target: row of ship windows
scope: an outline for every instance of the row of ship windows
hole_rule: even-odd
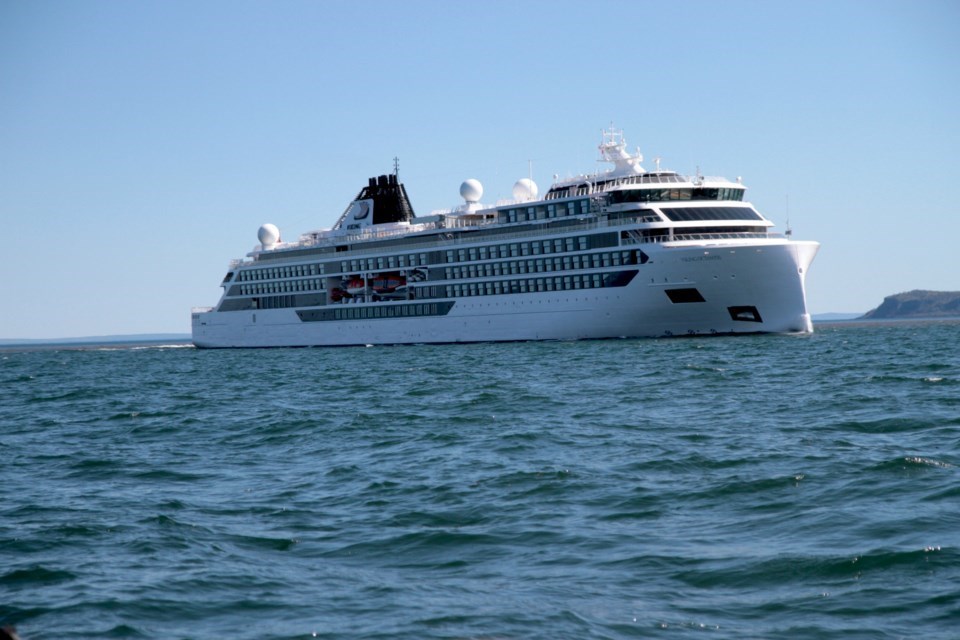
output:
[[[545,254],[584,251],[589,249],[616,245],[615,234],[601,234],[590,236],[573,236],[539,241],[512,243],[499,245],[491,245],[446,251],[445,262],[450,263]]]
[[[237,279],[242,282],[275,279],[281,278],[304,277],[316,275],[323,275],[324,271],[324,264],[314,263],[280,267],[253,269],[244,270],[239,272]]]
[[[394,256],[381,256],[376,258],[345,260],[340,262],[340,272],[345,273],[349,272],[354,273],[366,270],[387,269],[414,267],[428,264],[429,254],[425,253]],[[327,272],[325,263],[313,263],[269,268],[249,269],[241,271],[238,276],[238,280],[242,282],[323,275]]]
[[[423,266],[431,263],[431,254],[425,253],[394,256],[381,256],[374,258],[346,260],[340,262],[340,273],[357,273],[368,271]]]
[[[296,280],[273,282],[268,282],[249,284],[243,284],[239,285],[239,295],[251,295],[309,291],[324,290],[324,280],[318,279],[305,279],[303,280]]]
[[[637,252],[629,250],[581,255],[577,255],[505,262],[466,265],[446,268],[444,274],[447,280],[496,276],[516,274],[537,273],[565,270],[575,270],[637,264]]]
[[[537,241],[501,244],[446,250],[442,257],[444,262],[451,263],[566,252],[583,251],[593,248],[615,244],[615,240],[600,241],[598,236],[573,236]],[[341,262],[341,273],[357,273],[430,264],[432,255],[425,253],[415,256],[389,256],[345,261]],[[434,261],[439,261],[441,256],[436,256]],[[612,233],[609,238],[616,238]]]
[[[598,273],[521,279],[503,281],[470,283],[446,285],[445,290],[446,297],[462,297],[557,291],[597,288],[622,285],[618,281],[619,273]]]
[[[636,189],[613,191],[609,193],[609,205],[633,202],[658,202],[682,200],[711,200],[742,201],[745,189],[739,188],[675,188],[671,189]]]
[[[590,202],[588,198],[562,203],[553,203],[542,205],[518,207],[502,210],[498,213],[498,223],[512,223],[537,220],[541,220],[580,215],[586,215],[590,213]]]
[[[750,207],[742,206],[734,207],[690,207],[662,208],[663,213],[672,221],[680,222],[691,221],[730,220],[762,220],[759,214]]]
[[[582,251],[603,246],[611,246],[615,241],[595,235],[560,238],[538,241],[502,244],[447,250],[444,256],[445,262],[450,263],[566,252]],[[381,270],[423,266],[440,259],[439,255],[433,256],[427,253],[373,257],[340,261],[340,273],[357,273]],[[277,279],[305,277],[325,274],[327,265],[320,263],[242,270],[237,277],[240,282],[254,282]],[[273,291],[258,290],[260,293]],[[287,290],[305,290],[303,289],[283,289]]]
[[[329,320],[349,320],[429,316],[443,315],[450,307],[443,308],[443,304],[432,303],[430,304],[416,304],[365,306],[353,306],[315,312],[321,316],[316,319]]]
[[[287,308],[298,306],[298,302],[295,296],[289,295],[283,296],[274,296],[255,299],[251,302],[252,309],[264,309]]]

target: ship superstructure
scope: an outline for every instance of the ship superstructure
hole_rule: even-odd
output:
[[[604,130],[599,159],[614,165],[608,171],[556,181],[544,196],[529,177],[516,182],[511,201],[482,205],[483,186],[472,178],[461,185],[462,206],[418,218],[396,173],[371,178],[331,229],[308,232],[294,242],[282,242],[277,227],[266,223],[258,232],[259,245],[243,260],[234,261],[222,282],[224,294],[215,308],[193,310],[193,342],[199,347],[313,346],[575,339],[813,331],[805,297],[805,276],[820,244],[794,240],[770,231],[774,225],[745,200],[742,182],[662,170],[644,170],[640,153],[630,154],[620,131]]]

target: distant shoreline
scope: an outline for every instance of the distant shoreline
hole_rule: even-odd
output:
[[[846,319],[813,320],[814,327],[844,327],[900,325],[913,323],[919,325],[942,324],[955,324],[960,323],[960,316],[949,316],[947,317],[915,317],[893,318],[880,318],[874,319],[861,317]]]
[[[0,351],[67,350],[87,350],[105,348],[133,348],[137,347],[182,346],[192,345],[190,334],[149,334],[147,335],[111,336],[76,338],[48,339],[8,339],[0,340]]]

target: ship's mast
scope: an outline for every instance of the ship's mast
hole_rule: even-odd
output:
[[[600,152],[599,161],[613,163],[614,167],[610,173],[617,175],[632,175],[645,172],[640,163],[644,159],[638,149],[636,155],[631,155],[626,149],[626,143],[623,137],[623,131],[615,129],[611,123],[610,129],[602,130],[602,141],[598,148]]]

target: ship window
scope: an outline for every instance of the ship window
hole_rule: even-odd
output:
[[[751,207],[698,207],[666,208],[662,210],[669,220],[678,222],[687,221],[712,220],[738,220],[742,219],[757,220],[762,219]]]
[[[694,288],[683,288],[681,289],[671,289],[664,291],[673,304],[681,303],[694,303],[705,302],[705,300],[700,292]]]
[[[763,322],[761,315],[755,306],[732,306],[727,308],[731,318],[734,321],[759,322],[757,323]]]

